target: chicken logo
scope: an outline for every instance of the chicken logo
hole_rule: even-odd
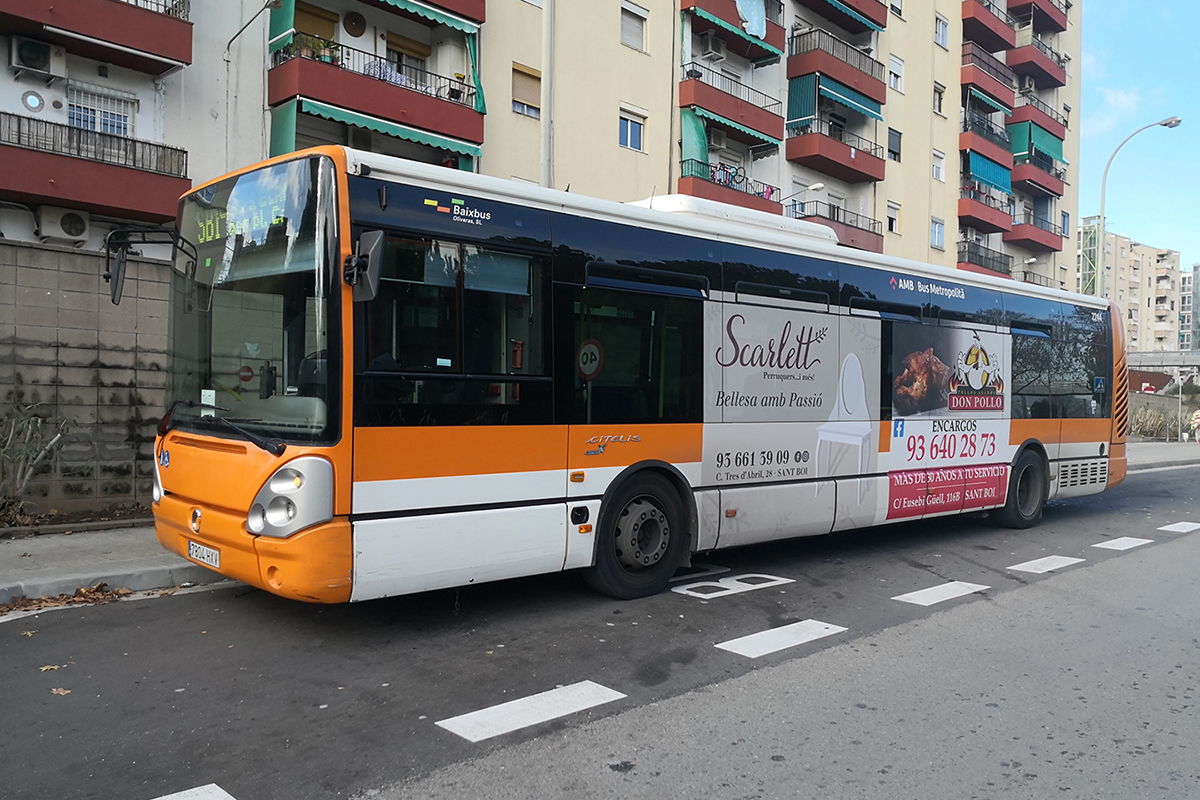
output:
[[[1000,374],[1000,366],[996,357],[985,349],[977,332],[972,344],[965,353],[960,354],[954,373],[948,381],[948,410],[1002,410],[1004,406],[1004,384]]]

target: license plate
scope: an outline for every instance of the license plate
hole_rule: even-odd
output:
[[[220,554],[219,550],[202,545],[188,539],[188,556],[192,559],[211,567],[215,569],[220,569]]]

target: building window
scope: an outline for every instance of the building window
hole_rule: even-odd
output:
[[[71,82],[67,87],[68,107],[68,124],[72,127],[130,138],[135,137],[135,117],[138,106],[136,96],[131,93],[114,91],[107,88]]]
[[[1065,236],[1070,229],[1070,217],[1069,212],[1065,211],[1061,211],[1061,223],[1062,231]]]
[[[887,230],[892,233],[900,233],[899,221],[900,211],[900,205],[889,201],[887,204],[886,218]]]
[[[889,78],[889,86],[899,92],[903,92],[903,86],[904,64],[903,60],[894,55],[890,55]]]
[[[512,107],[514,112],[536,119],[540,118],[540,72],[514,63],[512,71]]]
[[[645,43],[645,30],[649,11],[627,0],[622,0],[621,7],[621,42],[625,45],[644,52],[646,50]]]
[[[944,48],[949,50],[949,25],[948,20],[940,15],[937,15],[935,19],[935,43]]]
[[[946,87],[939,83],[935,83],[933,93],[933,110],[939,114],[944,114],[943,110],[945,97]]]
[[[405,79],[399,84],[423,91],[427,89],[429,82],[426,71],[426,61],[431,54],[430,46],[421,42],[388,31],[386,35],[387,58],[394,70]]]
[[[931,218],[931,237],[930,242],[932,247],[939,250],[944,250],[944,241],[945,225],[944,221],[936,218]]]
[[[888,142],[887,155],[888,159],[898,162],[901,160],[901,133],[893,129],[889,128],[888,133]]]
[[[902,16],[902,4],[903,0],[890,0],[890,11],[898,16]]]
[[[628,111],[622,109],[619,119],[619,146],[639,151],[644,151],[644,136],[645,118]]]
[[[945,182],[945,154],[935,149],[932,154],[932,177],[936,180]]]

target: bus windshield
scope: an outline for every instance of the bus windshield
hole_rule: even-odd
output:
[[[167,404],[179,403],[172,415],[173,424],[224,436],[237,435],[235,427],[216,423],[222,416],[257,434],[305,443],[333,441],[336,437],[337,378],[336,276],[331,252],[335,242],[334,166],[328,158],[316,157],[283,162],[210,185],[187,196],[181,205],[179,233],[196,245],[197,259],[180,254],[172,271]]]

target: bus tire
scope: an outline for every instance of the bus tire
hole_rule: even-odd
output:
[[[597,527],[595,562],[584,574],[585,581],[596,591],[623,600],[650,596],[663,591],[682,562],[688,545],[686,517],[678,492],[669,480],[655,472],[644,472],[623,483],[602,506]]]
[[[996,515],[997,522],[1002,526],[1019,529],[1027,529],[1036,523],[1042,516],[1044,504],[1048,493],[1048,474],[1045,461],[1036,451],[1027,449],[1021,453],[1011,472],[1006,504]]]

